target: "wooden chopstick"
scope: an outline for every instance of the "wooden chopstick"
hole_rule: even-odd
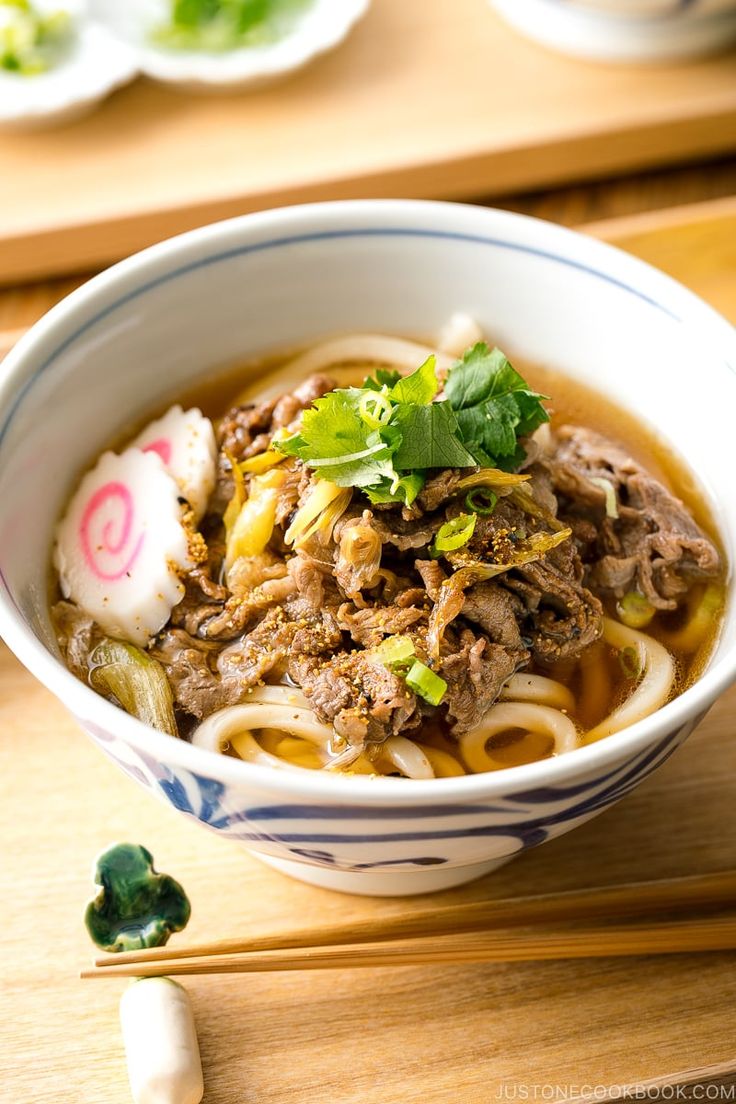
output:
[[[736,918],[715,918],[620,926],[603,925],[591,928],[572,928],[560,931],[501,930],[425,936],[387,942],[359,943],[201,956],[96,967],[81,972],[82,978],[236,973],[473,963],[478,962],[515,962],[736,950]]]
[[[286,934],[263,935],[247,939],[231,939],[203,945],[172,949],[168,947],[98,956],[94,964],[100,967],[119,966],[129,963],[155,962],[291,948],[368,943],[432,934],[455,933],[538,923],[552,923],[572,920],[613,919],[631,916],[715,907],[736,908],[736,870],[716,873],[528,896],[418,909],[408,915],[351,921],[350,926],[315,927]]]

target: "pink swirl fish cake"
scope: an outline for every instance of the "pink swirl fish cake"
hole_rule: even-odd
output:
[[[147,452],[155,452],[160,456],[168,473],[176,480],[182,494],[191,506],[195,522],[199,522],[205,513],[209,498],[215,486],[217,449],[212,423],[196,408],[184,411],[180,405],[174,405],[161,418],[151,422],[129,445]]]
[[[109,452],[102,455],[96,467],[85,475],[56,531],[54,559],[63,593],[91,615],[108,634],[143,647],[162,628],[185,593],[181,576],[195,565],[191,535],[182,522],[179,486],[164,468],[161,457],[155,452],[146,452],[131,447],[119,455]]]

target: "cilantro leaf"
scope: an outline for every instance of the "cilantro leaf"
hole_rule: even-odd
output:
[[[445,388],[448,401],[455,412],[462,441],[478,463],[484,466],[509,466],[509,460],[521,462],[524,454],[516,438],[530,433],[549,418],[541,400],[545,397],[532,390],[499,349],[490,349],[483,343],[477,343],[449,373]]]
[[[389,397],[393,402],[424,406],[432,402],[439,388],[439,384],[436,375],[436,357],[432,354],[419,368],[412,373],[399,379],[389,392]]]
[[[273,441],[274,447],[285,454],[298,456],[306,465],[315,469],[319,477],[330,480],[339,486],[365,487],[377,482],[385,476],[392,477],[394,473],[390,460],[393,446],[387,443],[360,418],[358,406],[363,392],[359,387],[331,391],[315,401],[303,414],[299,432],[284,440]]]
[[[362,385],[363,389],[367,389],[377,391],[381,391],[384,386],[391,388],[402,378],[400,371],[393,369],[377,368],[374,376],[367,376]]]
[[[401,431],[401,442],[394,454],[394,466],[401,471],[434,468],[468,467],[475,465],[475,459],[462,443],[458,435],[458,424],[454,413],[448,402],[436,402],[423,406],[401,405],[396,408],[393,422]]]
[[[412,504],[424,486],[426,480],[423,472],[415,471],[400,477],[393,481],[386,478],[374,486],[364,488],[364,492],[373,504],[402,503],[408,506]]]

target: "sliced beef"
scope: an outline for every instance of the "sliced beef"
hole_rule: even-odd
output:
[[[419,723],[416,698],[400,677],[392,673],[368,652],[339,652],[327,659],[307,656],[290,656],[289,675],[302,689],[321,721],[334,726],[336,733],[356,747],[368,742],[380,742]]]
[[[562,514],[572,518],[585,560],[588,584],[598,592],[620,597],[629,590],[636,588],[658,609],[674,609],[693,582],[715,576],[720,569],[719,552],[690,515],[685,505],[623,450],[601,435],[582,427],[564,426],[558,430],[554,455],[544,461],[555,491],[562,501]],[[604,479],[612,485],[616,494],[619,518],[606,517],[604,489],[593,483],[593,479]],[[596,525],[596,537],[578,524],[580,519]]]
[[[279,678],[286,670],[289,657],[297,655],[316,656],[332,652],[342,646],[342,635],[330,611],[325,610],[311,616],[290,620],[286,607],[276,607],[268,612],[255,628],[220,653],[217,660],[217,669],[225,686],[236,687],[240,695],[267,677],[272,681]]]
[[[230,409],[219,423],[218,432],[218,442],[221,455],[225,454],[237,461],[241,461],[266,449],[271,439],[273,414],[277,404],[275,399],[260,403],[247,403]]]
[[[416,499],[424,512],[432,512],[436,510],[456,493],[458,484],[464,473],[457,469],[446,469],[428,479]]]
[[[382,544],[391,546],[391,549],[403,552],[427,547],[431,542],[436,532],[445,521],[444,513],[437,514],[419,519],[407,519],[393,509],[379,514],[372,511],[363,511],[359,505],[350,507],[334,527],[334,541],[339,541],[346,527],[357,518],[361,518],[361,524],[373,527]]]
[[[503,586],[511,590],[523,605],[520,621],[522,639],[528,642],[535,659],[542,663],[553,664],[565,659],[576,658],[601,636],[603,611],[600,601],[571,574],[566,574],[548,558],[516,569],[503,577]]]
[[[58,642],[67,665],[74,675],[82,681],[88,683],[89,657],[104,636],[103,632],[92,618],[72,602],[61,600],[52,607],[51,614]]]
[[[289,575],[265,581],[243,596],[232,594],[215,615],[206,620],[199,626],[198,635],[207,640],[225,641],[234,639],[239,636],[271,607],[278,606],[294,593],[294,582]]]
[[[443,702],[454,734],[462,735],[478,725],[497,698],[504,684],[513,673],[528,660],[528,652],[521,650],[509,650],[501,644],[494,644],[466,629],[460,634],[460,648],[441,659],[440,671],[448,686]]]
[[[328,376],[320,374],[314,374],[309,377],[291,393],[287,393],[279,399],[274,408],[272,418],[272,429],[289,426],[295,421],[299,414],[316,400],[336,387],[336,382]]]
[[[397,605],[389,606],[380,606],[358,609],[351,603],[347,602],[338,607],[337,622],[342,631],[349,633],[353,641],[367,648],[376,646],[387,636],[405,633],[419,623],[427,621],[427,613],[424,609],[411,606],[402,608]]]
[[[219,648],[194,638],[181,628],[166,629],[160,634],[151,650],[151,655],[163,665],[177,705],[182,710],[200,720],[226,706],[236,704],[241,700],[239,688],[235,682],[223,682],[215,667]]]
[[[462,609],[462,617],[478,625],[492,642],[502,645],[512,652],[520,652],[524,650],[517,619],[520,615],[523,607],[521,600],[496,582],[488,581],[475,586],[467,592]]]

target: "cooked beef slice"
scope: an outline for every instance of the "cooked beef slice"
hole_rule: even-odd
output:
[[[567,574],[548,559],[513,569],[503,577],[503,586],[511,590],[523,605],[519,620],[522,639],[529,642],[529,647],[535,659],[544,664],[553,664],[564,659],[576,658],[601,636],[603,611],[600,601],[571,574]]]
[[[391,672],[368,651],[338,652],[328,659],[289,653],[289,675],[302,689],[321,722],[333,725],[337,734],[353,745],[381,741],[419,723],[420,717],[416,709],[416,698],[399,676]]]
[[[461,632],[459,649],[441,658],[440,673],[449,685],[443,701],[454,734],[459,736],[477,726],[497,698],[504,684],[513,673],[528,660],[528,652],[521,650],[509,650],[501,644],[491,643],[482,636],[476,637],[472,631],[466,629]]]
[[[61,599],[51,608],[51,616],[59,645],[67,665],[74,675],[87,684],[89,671],[89,656],[104,637],[104,633],[93,619],[75,604]]]
[[[561,517],[571,519],[585,562],[587,584],[597,592],[620,597],[633,588],[641,592],[655,608],[674,609],[693,582],[715,576],[720,568],[719,554],[713,543],[693,520],[684,504],[648,473],[624,450],[594,431],[576,426],[563,426],[557,432],[555,453],[544,461],[561,504]],[[592,479],[605,479],[614,487],[618,506],[619,518],[606,517],[604,489],[593,483]],[[580,527],[580,520],[588,523],[588,527]],[[595,526],[594,539],[589,523]]]
[[[467,592],[461,613],[463,618],[472,622],[480,627],[491,642],[502,645],[512,652],[519,652],[524,650],[517,619],[523,610],[523,605],[521,601],[497,582],[489,581],[475,586]]]
[[[215,669],[219,647],[205,643],[193,637],[181,628],[165,629],[157,638],[149,653],[163,665],[176,703],[179,708],[200,720],[226,706],[236,704],[241,700],[240,688],[233,682],[224,682]]]

